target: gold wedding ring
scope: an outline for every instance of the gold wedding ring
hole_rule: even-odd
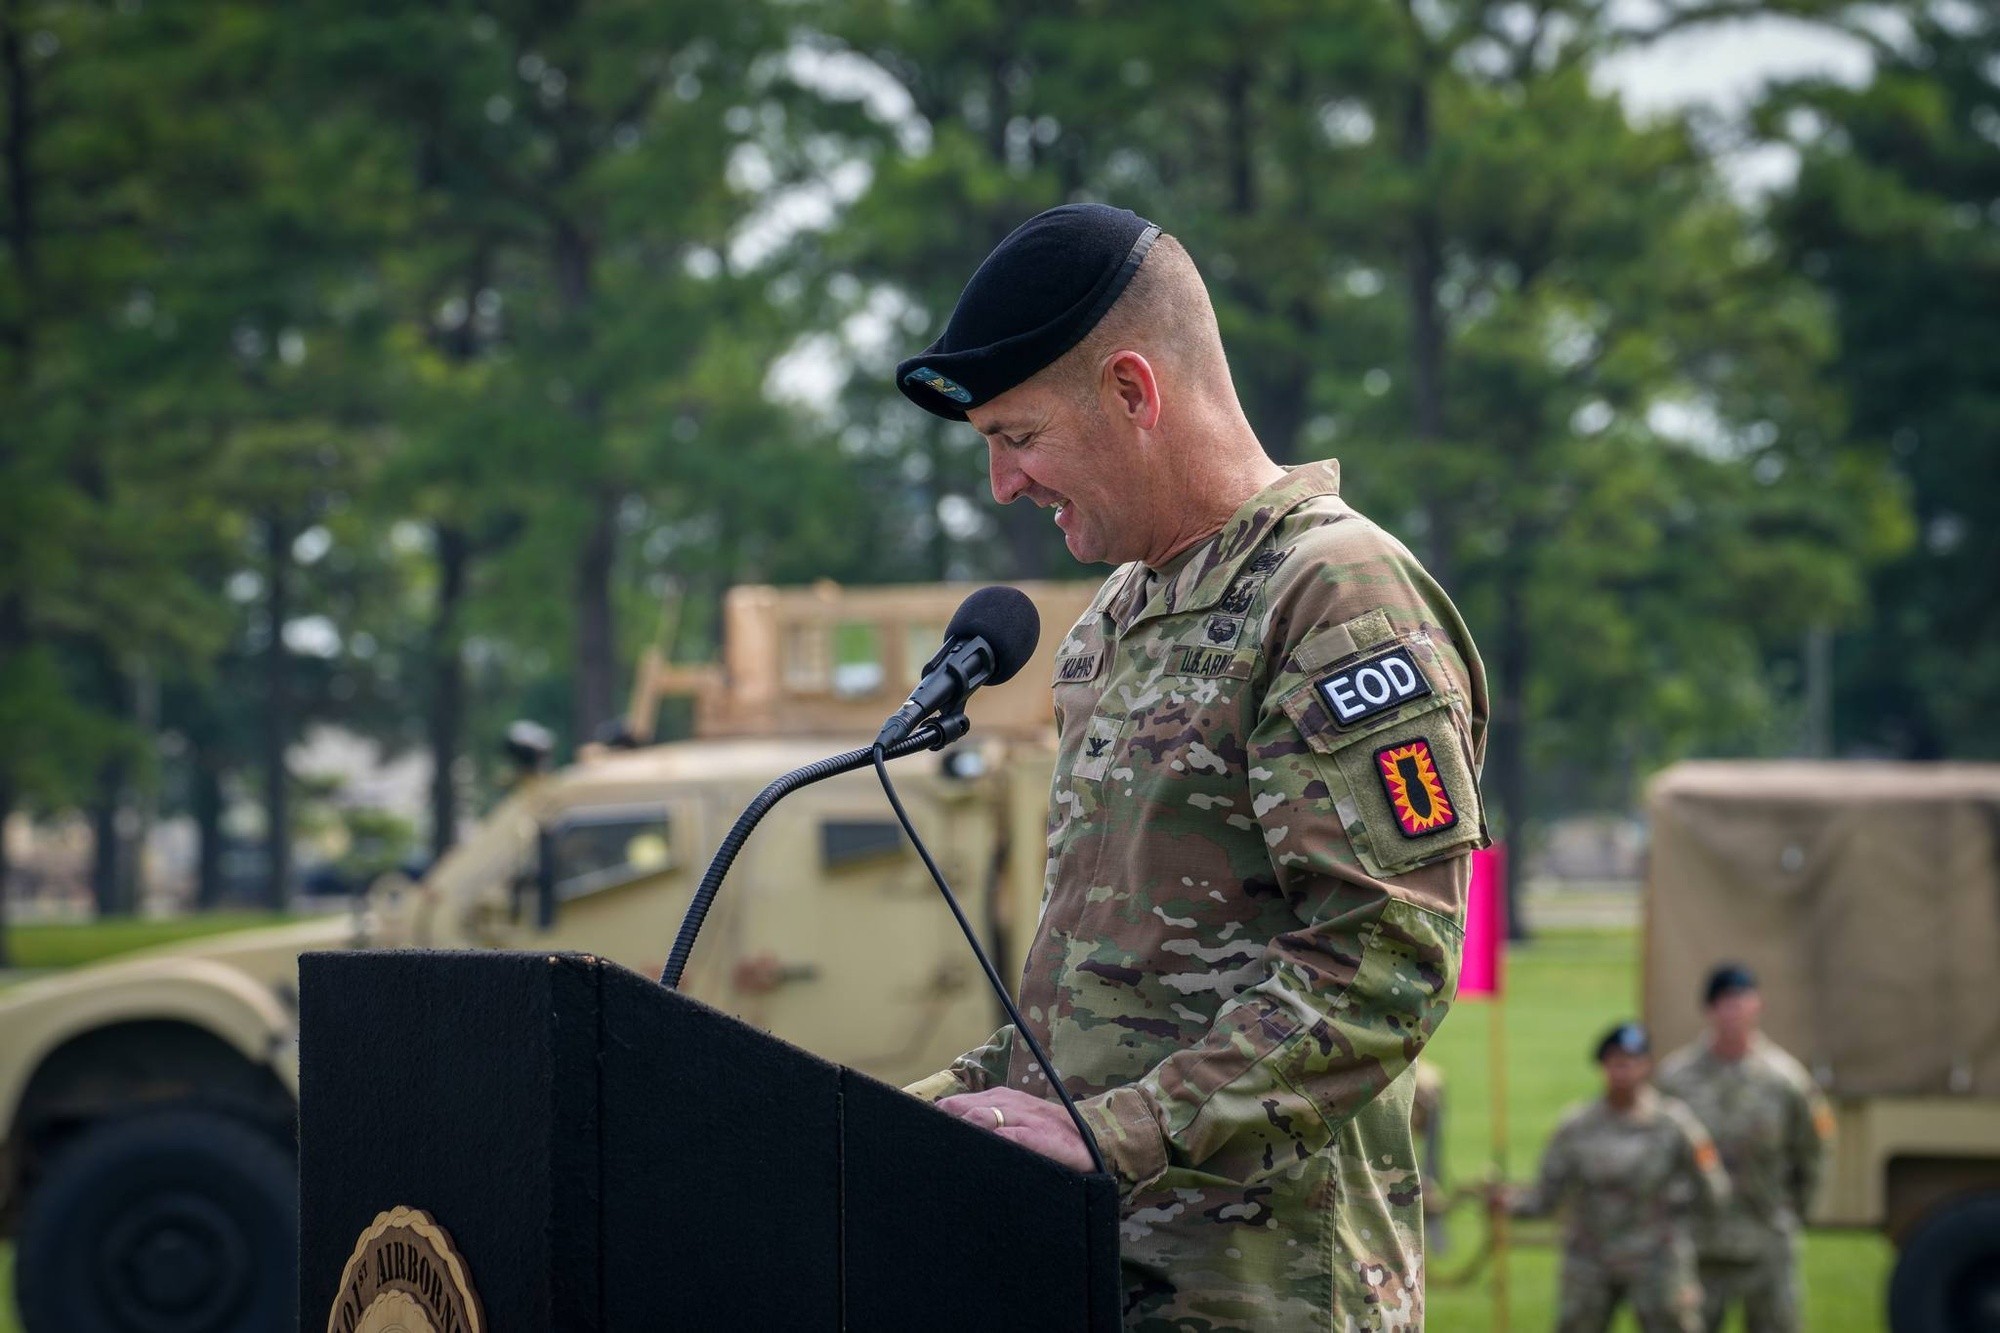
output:
[[[997,1106],[989,1106],[988,1109],[991,1110],[995,1118],[995,1127],[996,1131],[1005,1127],[1006,1122],[1002,1110]]]

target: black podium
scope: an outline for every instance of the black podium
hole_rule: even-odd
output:
[[[308,954],[301,962],[301,1333],[320,1333],[362,1280],[404,1278],[418,1301],[435,1279],[391,1244],[358,1258],[357,1239],[392,1208],[420,1209],[445,1230],[493,1333],[932,1329],[1109,1333],[1119,1327],[1116,1187],[1108,1177],[1081,1175],[956,1120],[860,1073],[831,1064],[617,966],[579,955],[420,952]]]

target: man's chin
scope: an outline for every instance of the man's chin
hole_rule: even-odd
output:
[[[1065,545],[1074,560],[1083,564],[1106,563],[1114,563],[1098,544],[1075,532],[1065,532]]]

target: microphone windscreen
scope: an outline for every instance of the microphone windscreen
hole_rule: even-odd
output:
[[[1020,590],[1000,584],[976,590],[959,606],[946,630],[946,639],[976,636],[983,638],[994,653],[994,669],[986,684],[1001,684],[1016,674],[1032,655],[1039,639],[1039,614],[1033,602]]]

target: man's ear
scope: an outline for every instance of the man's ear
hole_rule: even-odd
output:
[[[1121,350],[1107,359],[1101,371],[1100,389],[1107,411],[1127,420],[1138,429],[1150,431],[1157,426],[1162,407],[1158,382],[1153,369],[1145,357],[1135,351]]]

